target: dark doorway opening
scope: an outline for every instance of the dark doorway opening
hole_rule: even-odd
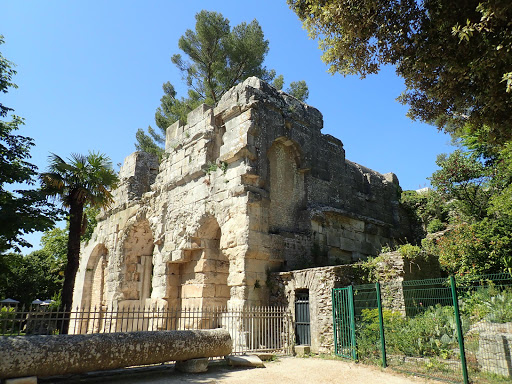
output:
[[[310,324],[310,317],[309,294],[309,290],[305,290],[300,290],[296,291],[295,296],[295,322],[296,344],[299,345],[311,345]]]

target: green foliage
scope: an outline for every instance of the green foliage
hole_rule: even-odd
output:
[[[86,224],[88,220],[84,220],[84,207],[102,208],[110,206],[113,201],[111,190],[117,187],[118,177],[114,171],[109,158],[103,154],[91,152],[86,156],[77,154],[72,154],[68,162],[53,153],[49,158],[48,172],[40,174],[40,179],[43,186],[43,191],[49,196],[58,199],[64,207],[69,208],[69,233],[67,241],[67,260],[65,270],[65,277],[62,292],[62,302],[67,308],[71,308],[73,288],[79,261],[80,246],[81,236],[86,233]]]
[[[309,95],[309,89],[305,81],[302,80],[297,82],[291,82],[289,86],[286,90],[286,92],[304,103],[308,99]],[[282,90],[284,83],[284,75],[280,75],[275,77],[272,83],[273,87],[279,90]]]
[[[365,282],[372,283],[379,281],[388,281],[396,277],[395,272],[387,266],[393,263],[389,257],[393,257],[387,252],[391,252],[391,247],[383,247],[381,253],[376,257],[370,257],[366,260],[358,264],[363,271]],[[409,244],[405,244],[400,246],[396,249],[402,258],[412,262],[416,261],[419,259],[426,259],[428,256],[426,252],[420,247]]]
[[[189,89],[187,97],[178,98],[173,85],[169,81],[163,84],[164,95],[161,99],[161,104],[155,114],[155,121],[160,132],[155,131],[150,125],[147,133],[140,129],[136,133],[136,149],[155,154],[162,158],[163,150],[162,146],[165,142],[165,131],[170,125],[179,120],[186,123],[188,113],[201,104],[215,105],[224,93],[237,84],[252,76],[258,77],[266,81],[274,81],[274,85],[281,90],[285,82],[282,74],[275,79],[275,70],[268,70],[262,65],[268,52],[269,41],[265,40],[263,32],[257,20],[247,23],[243,22],[231,28],[229,21],[222,14],[203,10],[196,14],[195,30],[188,29],[179,40],[178,45],[184,56],[177,54],[172,55],[172,62],[176,65]],[[287,91],[304,102],[308,96],[308,87],[304,81],[291,83]]]
[[[389,262],[389,254],[382,253],[376,257],[370,257],[364,261],[359,264],[363,272],[363,281],[370,283],[374,283],[380,281],[387,281],[394,277],[394,272],[389,270],[386,266]]]
[[[440,263],[443,269],[450,274],[465,275],[477,275],[502,272],[506,269],[504,260],[512,253],[512,222],[511,218],[501,219],[484,218],[483,220],[472,223],[460,222],[451,226],[449,231],[442,237],[430,241],[428,245],[431,252],[438,255]]]
[[[26,256],[22,256],[17,254],[12,254],[0,259],[0,294],[0,298],[12,297],[28,305],[36,298],[45,299],[53,299],[60,303],[60,294],[63,284],[64,271],[66,266],[67,256],[68,229],[55,228],[45,231],[41,239],[41,249],[35,251]],[[82,238],[88,237],[83,235]]]
[[[274,87],[279,90],[283,90],[282,89],[284,85],[284,77],[282,74],[275,77],[272,83],[273,87]]]
[[[45,230],[54,225],[54,220],[59,218],[59,212],[52,204],[48,204],[44,195],[39,190],[22,188],[12,191],[10,186],[17,184],[33,185],[35,176],[37,172],[37,167],[27,161],[30,157],[30,150],[34,143],[31,138],[14,134],[24,124],[24,120],[19,116],[11,115],[10,121],[0,120],[0,250],[0,254],[12,249],[19,252],[21,246],[32,246],[23,238],[24,234]],[[0,92],[7,93],[9,88],[18,88],[11,80],[15,74],[14,64],[3,57],[0,52]],[[14,110],[0,103],[0,118],[6,118]],[[5,42],[0,34],[0,46]]]
[[[488,203],[489,199],[493,192],[490,184],[491,178],[489,170],[478,159],[478,154],[457,150],[448,156],[444,155],[439,155],[436,163],[440,168],[438,171],[434,172],[430,179],[434,188],[443,196],[446,201],[453,200],[457,206],[458,211],[466,217],[479,218],[485,217],[487,213]]]
[[[307,85],[305,81],[301,80],[302,81],[295,82],[291,82],[289,88],[286,92],[303,102],[307,100],[309,96],[309,90]]]
[[[208,162],[203,170],[205,174],[209,175],[217,171],[217,169],[220,169],[224,175],[226,174],[228,167],[228,163],[226,162],[219,162],[218,164],[215,162]]]
[[[493,159],[496,160],[489,164],[491,168],[490,172],[492,176],[491,185],[494,191],[499,191],[491,196],[489,201],[488,214],[500,217],[512,217],[512,142],[508,142]]]
[[[449,205],[444,202],[440,194],[432,189],[419,193],[415,191],[402,191],[400,202],[405,209],[414,224],[415,223],[420,224],[424,230],[428,230],[427,228],[431,221],[436,220],[442,222],[446,222],[448,219]]]
[[[211,175],[210,174],[215,172],[218,168],[218,165],[214,162],[208,162],[203,170],[207,175]]]
[[[457,345],[457,332],[453,309],[450,305],[445,307],[438,305],[434,307],[429,307],[422,313],[414,317],[404,317],[399,313],[383,309],[383,315],[386,332],[386,348],[389,354],[399,354],[417,357],[440,356],[448,359]],[[377,309],[364,309],[359,323],[358,336],[358,345],[360,356],[379,355],[379,322]],[[463,327],[467,327],[464,323]]]
[[[421,247],[409,244],[405,244],[398,247],[398,251],[401,256],[405,259],[412,261],[416,260],[420,258],[425,258],[426,255],[423,253]]]
[[[54,297],[62,287],[62,279],[56,266],[56,262],[44,252],[40,251],[35,251],[25,257],[19,254],[8,254],[0,255],[0,282],[0,297],[5,298],[9,297],[18,300],[23,304],[28,305],[37,298],[43,299],[48,299]]]
[[[319,37],[324,61],[329,64],[331,73],[339,72],[345,75],[358,74],[362,77],[379,72],[381,65],[394,65],[398,75],[404,78],[406,89],[399,99],[402,103],[410,105],[408,114],[411,118],[434,124],[439,128],[456,135],[471,133],[478,136],[479,141],[499,146],[512,139],[512,117],[510,113],[512,102],[512,23],[512,8],[509,0],[484,1],[476,0],[461,1],[443,0],[372,0],[361,2],[346,0],[288,0],[288,4],[297,14],[313,38]],[[487,134],[481,133],[484,128]]]
[[[204,100],[213,104],[217,103],[221,95],[239,82],[251,76],[267,79],[269,74],[263,65],[264,58],[268,52],[268,40],[264,40],[264,35],[259,23],[255,20],[248,24],[243,22],[231,29],[228,20],[219,13],[204,10],[196,14],[196,22],[195,31],[187,30],[179,40],[178,46],[191,61],[185,61],[179,53],[172,56],[172,62],[177,66],[188,86]]]
[[[89,206],[84,209],[84,216],[83,223],[85,224],[85,228],[82,233],[81,237],[81,241],[88,242],[91,238],[94,231],[97,225],[97,220],[96,218],[100,212],[100,208],[98,207]]]
[[[221,161],[219,167],[225,176],[226,173],[228,168],[228,163],[223,161],[222,163]]]
[[[504,289],[498,289],[492,282],[488,282],[488,286],[484,287],[480,287],[475,291],[469,291],[462,296],[461,312],[475,323],[483,320],[494,323],[504,323],[512,321],[512,288],[508,287]]]
[[[427,232],[430,233],[435,233],[444,230],[446,227],[446,225],[440,220],[436,218],[435,217],[427,226]]]
[[[48,172],[40,174],[40,179],[43,186],[43,191],[49,196],[54,197],[61,201],[64,207],[69,208],[76,204],[80,204],[97,208],[107,207],[114,202],[110,190],[117,187],[118,177],[113,169],[110,159],[104,154],[94,152],[90,152],[87,156],[76,154],[72,154],[68,162],[53,153],[49,158]]]
[[[508,144],[501,150],[480,144],[467,136],[461,141],[469,146],[467,150],[458,149],[448,156],[444,155],[439,157],[437,163],[441,167],[431,177],[433,187],[446,203],[442,204],[450,209],[451,223],[442,237],[425,239],[422,243],[427,252],[438,255],[442,268],[450,274],[469,275],[503,272],[512,267],[512,204],[510,200],[512,188],[512,160],[511,151],[512,145]],[[433,222],[431,230],[442,227],[437,222]]]
[[[378,358],[381,352],[380,348],[380,337],[379,314],[377,308],[371,309],[362,309],[361,318],[356,322],[357,326],[356,331],[358,354],[361,358],[366,359]],[[386,328],[393,330],[396,328],[401,328],[405,320],[400,313],[384,309],[383,311],[383,320]]]

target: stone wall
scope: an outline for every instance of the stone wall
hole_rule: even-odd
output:
[[[309,295],[311,347],[311,353],[330,353],[334,352],[332,305],[332,289],[344,287],[359,280],[359,272],[357,267],[346,265],[338,266],[322,267],[286,272],[275,273],[269,276],[269,281],[271,288],[271,305],[283,306],[288,307],[292,314],[292,318],[295,319],[295,296],[297,292],[308,291]]]
[[[115,206],[101,215],[91,241],[82,248],[80,266],[75,285],[74,306],[88,307],[93,306],[167,305],[179,307],[196,306],[235,306],[251,304],[261,305],[269,303],[269,289],[266,285],[268,271],[286,271],[312,266],[347,264],[378,253],[382,246],[408,236],[410,227],[398,204],[399,183],[394,173],[383,175],[346,160],[342,141],[321,133],[323,121],[319,111],[255,78],[249,78],[226,93],[215,108],[203,105],[188,114],[187,125],[177,121],[167,129],[164,159],[159,165],[154,157],[143,153],[135,153],[127,157],[120,173],[120,187],[114,192]]]
[[[476,353],[477,361],[481,371],[506,377],[512,377],[512,323],[497,323],[479,322],[472,327],[469,333],[478,337],[478,349]]]
[[[309,295],[311,347],[311,353],[334,353],[332,301],[332,289],[361,284],[367,282],[366,273],[359,264],[353,264],[304,269],[295,271],[274,273],[269,274],[268,281],[270,288],[270,304],[288,307],[292,314],[292,318],[295,319],[295,297],[297,292],[308,291]],[[390,252],[382,255],[384,260],[379,266],[380,271],[385,278],[381,280],[382,303],[384,308],[405,313],[405,303],[402,282],[410,280],[439,277],[440,273],[438,260],[432,257],[411,262],[405,259],[397,252]]]
[[[401,256],[399,252],[395,251],[386,253],[380,255],[381,262],[377,265],[377,271],[378,279],[381,283],[382,299],[383,308],[403,313],[406,313],[403,283],[405,281],[428,279],[441,277],[441,273],[439,261],[437,257],[430,255],[424,255],[424,257],[419,257],[414,260],[410,260]]]

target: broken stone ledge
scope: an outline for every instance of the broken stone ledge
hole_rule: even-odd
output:
[[[41,377],[113,369],[136,365],[156,364],[171,361],[180,361],[198,358],[225,356],[230,354],[232,350],[232,342],[228,331],[221,329],[209,330],[125,332],[120,333],[81,335],[21,336],[0,338],[0,379],[31,376]]]

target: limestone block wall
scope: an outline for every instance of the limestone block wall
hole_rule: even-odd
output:
[[[350,263],[379,253],[382,246],[410,236],[409,223],[399,210],[399,185],[397,177],[391,173],[383,175],[345,159],[345,152],[341,141],[329,135],[323,135],[321,131],[323,124],[321,112],[309,106],[255,78],[250,78],[224,95],[215,111],[215,118],[224,122],[226,129],[224,140],[231,144],[221,147],[220,160],[227,159],[223,155],[244,157],[249,168],[241,181],[249,197],[249,251],[252,258],[262,258],[271,269],[291,270],[308,266]]]
[[[202,105],[189,113],[186,124],[178,121],[167,129],[164,159],[158,166],[155,157],[138,152],[127,157],[120,173],[121,185],[114,193],[115,206],[101,215],[91,242],[83,245],[73,305],[87,307],[94,305],[126,307],[133,305],[206,306],[233,306],[269,303],[269,287],[265,284],[269,271],[301,269],[307,266],[349,263],[378,253],[381,246],[407,235],[407,226],[398,207],[398,179],[392,174],[383,175],[346,160],[342,142],[334,137],[322,134],[323,120],[319,111],[255,78],[249,78],[226,93],[215,107]]]

